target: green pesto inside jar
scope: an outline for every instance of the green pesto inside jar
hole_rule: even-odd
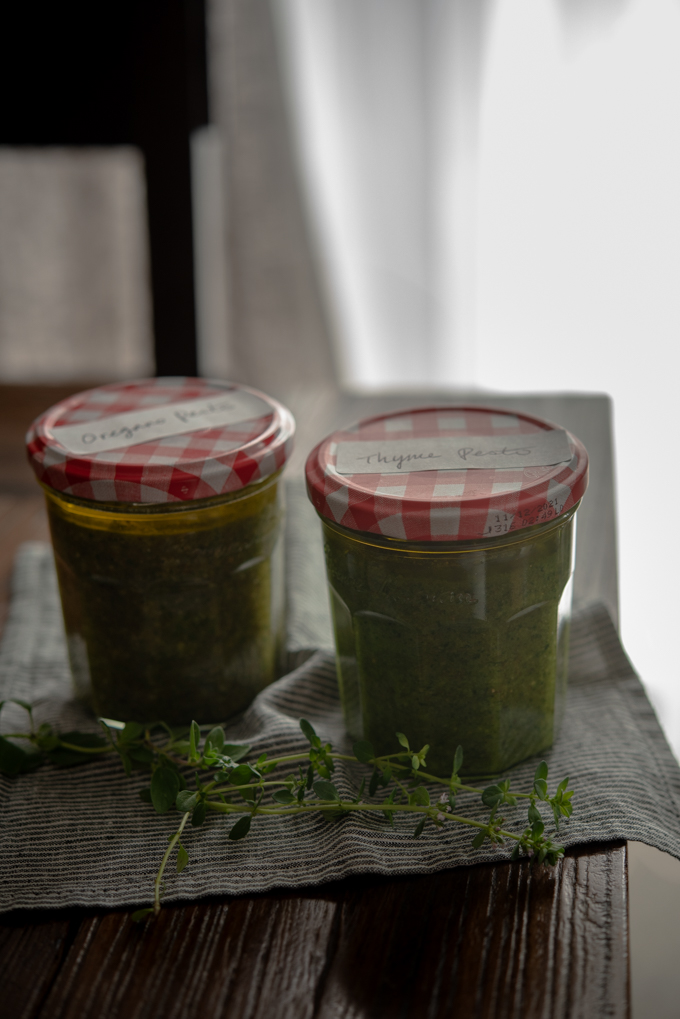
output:
[[[92,502],[45,490],[73,678],[78,696],[87,701],[97,714],[124,720],[185,722],[221,720],[243,709],[278,674],[284,634],[284,610],[282,524],[283,509],[279,473],[228,496],[161,505]]]
[[[344,528],[323,517],[326,561],[336,644],[338,676],[347,732],[354,738],[368,738],[379,755],[397,751],[395,732],[404,731],[415,749],[428,742],[427,770],[448,777],[457,745],[463,745],[465,774],[493,775],[551,746],[559,725],[566,692],[568,637],[575,531],[575,507],[551,523],[536,525],[489,541],[420,543],[395,540]]]

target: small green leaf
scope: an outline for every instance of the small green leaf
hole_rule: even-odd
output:
[[[144,733],[145,726],[136,722],[127,722],[122,731],[119,731],[118,742],[130,742],[136,739]],[[64,739],[67,737],[61,737]]]
[[[181,873],[188,863],[189,859],[188,853],[181,843],[178,850],[176,867],[177,873]]]
[[[240,818],[231,829],[228,835],[228,838],[235,841],[243,838],[249,833],[251,822],[251,815],[249,814]]]
[[[176,806],[178,810],[184,813],[193,811],[197,804],[199,799],[199,793],[188,790],[182,790],[178,792],[176,799]]]
[[[487,807],[492,808],[498,805],[503,799],[503,793],[498,785],[493,785],[484,789],[481,796],[482,801]]]
[[[383,768],[382,773],[382,777],[380,783],[383,788],[387,787],[387,786],[391,780],[392,774],[392,768],[388,765]]]
[[[477,849],[481,847],[486,837],[486,833],[484,830],[480,830],[473,840],[472,843],[473,848]]]
[[[202,825],[204,822],[206,817],[207,807],[205,801],[201,801],[194,808],[191,820],[191,824],[196,827]]]
[[[375,752],[371,743],[363,740],[353,743],[353,752],[355,757],[362,763],[369,764],[375,757]]]
[[[418,770],[420,766],[420,760],[418,756],[414,755],[413,755],[411,759],[412,768],[415,770]]]
[[[463,748],[459,744],[455,752],[453,766],[453,774],[458,774],[462,765],[463,761]]]
[[[538,766],[535,772],[534,780],[540,779],[545,780],[548,776],[548,768],[547,763],[543,760]]]
[[[540,864],[544,861],[548,851],[546,847],[544,847],[539,851],[537,859],[537,863]]]
[[[215,726],[209,733],[206,738],[205,744],[206,748],[211,747],[221,753],[223,749],[225,741],[225,737],[224,730],[219,726]]]
[[[151,791],[149,787],[139,790],[139,796],[142,801],[146,803],[151,804],[152,802]]]
[[[511,854],[510,860],[514,861],[518,861],[520,854],[520,844],[516,843]]]
[[[536,806],[532,802],[528,809],[528,819],[530,823],[542,820],[542,816],[540,812]]]
[[[149,915],[154,913],[154,907],[149,907],[138,910],[132,914],[131,919],[133,922],[138,923],[144,921]]]
[[[426,818],[422,818],[416,827],[414,831],[413,838],[419,838],[423,831],[426,823]]]
[[[222,754],[229,757],[232,761],[236,762],[240,760],[245,756],[246,756],[251,749],[251,745],[244,745],[224,744],[221,751]]]
[[[198,758],[198,750],[200,743],[200,728],[196,721],[192,721],[190,728],[190,755],[192,759]]]
[[[289,805],[296,802],[296,798],[288,789],[281,789],[276,791],[272,794],[272,798],[274,801],[283,805]]]
[[[250,765],[244,763],[235,768],[233,772],[229,775],[229,782],[233,785],[244,785],[250,782],[254,777],[258,777],[256,773],[251,767]]]
[[[174,806],[179,790],[180,785],[177,773],[172,769],[166,766],[161,766],[153,774],[150,787],[153,806],[158,813],[165,813]]]
[[[305,719],[300,719],[299,725],[303,733],[313,747],[321,747],[321,741],[311,724]]]
[[[313,788],[316,795],[322,800],[329,800],[340,801],[340,797],[334,785],[328,781],[322,780],[318,780],[313,783]]]
[[[421,806],[429,806],[431,801],[427,789],[423,786],[419,786],[414,790],[413,797],[414,803]]]
[[[540,837],[544,833],[545,827],[542,821],[535,821],[532,825],[532,835],[536,838]]]
[[[173,743],[172,748],[174,752],[183,756],[188,756],[191,751],[190,740],[178,740]]]
[[[411,751],[410,750],[409,742],[407,738],[403,733],[397,732],[396,735],[399,742],[407,751]]]
[[[547,800],[547,782],[543,779],[539,778],[534,781],[534,790],[539,799],[543,801]]]

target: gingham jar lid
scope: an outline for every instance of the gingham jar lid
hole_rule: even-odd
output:
[[[306,474],[309,497],[320,515],[345,527],[390,538],[422,542],[488,539],[553,519],[577,504],[588,485],[588,453],[575,436],[541,419],[509,411],[486,408],[449,406],[408,410],[370,418],[349,429],[333,433],[316,446],[307,459]]]
[[[255,390],[234,383],[187,377],[163,377],[103,386],[75,395],[53,406],[33,422],[26,436],[28,458],[40,482],[59,492],[94,501],[141,503],[162,503],[197,500],[236,491],[275,473],[290,456],[295,425],[291,413],[275,400]]]

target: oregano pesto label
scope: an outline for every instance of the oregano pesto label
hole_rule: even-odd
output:
[[[271,413],[271,406],[253,394],[237,389],[222,394],[179,402],[153,406],[106,417],[93,421],[54,427],[50,430],[52,437],[69,452],[76,455],[109,451],[199,430],[243,423]]]
[[[367,474],[388,474],[435,470],[503,469],[548,466],[571,461],[572,455],[565,430],[560,429],[508,436],[454,436],[416,437],[399,440],[367,440],[338,442],[336,469],[342,475]]]

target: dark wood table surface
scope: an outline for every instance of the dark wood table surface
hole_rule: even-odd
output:
[[[627,862],[625,842],[571,849],[557,868],[533,867],[527,862],[455,868],[438,874],[408,878],[359,877],[316,888],[205,900],[189,905],[168,905],[154,924],[133,925],[128,910],[17,911],[0,916],[0,1011],[13,1019],[252,1019],[341,1019],[458,1019],[582,1019],[629,1016]],[[307,450],[329,430],[364,415],[396,407],[441,401],[513,407],[544,416],[573,430],[584,442],[591,456],[591,484],[579,514],[575,603],[603,600],[617,619],[616,545],[610,407],[606,397],[581,395],[520,396],[442,393],[348,396],[329,389],[286,395],[299,424],[298,443],[289,471],[300,473]],[[23,434],[34,415],[81,386],[0,386],[0,613],[7,609],[12,558],[20,541],[49,538],[41,497],[23,455]]]

